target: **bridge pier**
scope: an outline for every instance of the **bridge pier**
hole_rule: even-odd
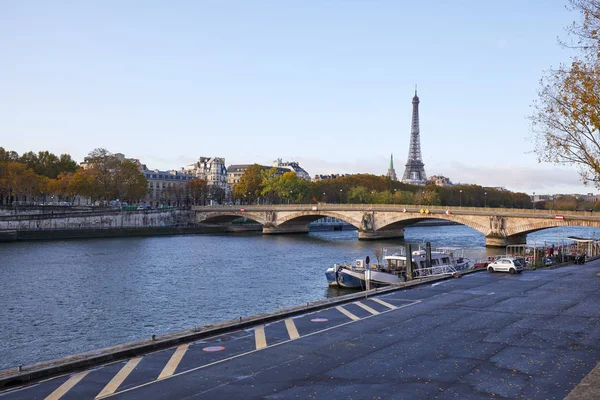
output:
[[[303,226],[296,226],[274,227],[268,227],[264,226],[262,230],[263,234],[273,235],[278,234],[307,234],[309,231],[308,224]]]
[[[359,240],[374,240],[394,238],[404,238],[404,229],[397,229],[391,230],[365,231],[359,230],[359,237],[358,235]]]
[[[490,236],[486,237],[486,247],[505,247],[509,245],[524,244],[526,243],[526,234],[520,234],[516,235],[505,237]]]

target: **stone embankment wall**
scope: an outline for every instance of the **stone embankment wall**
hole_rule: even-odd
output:
[[[96,211],[99,209],[94,207],[86,206],[72,206],[68,207],[62,206],[17,206],[13,207],[9,206],[0,206],[0,217],[7,216],[41,214],[71,213],[78,212],[89,212]]]
[[[62,212],[38,214],[12,215],[0,215],[0,230],[26,231],[47,230],[108,229],[135,228],[147,228],[177,226],[184,226],[190,224],[193,220],[194,212],[186,209],[170,209],[166,210],[131,211],[109,210],[81,212]]]

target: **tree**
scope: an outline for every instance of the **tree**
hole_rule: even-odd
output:
[[[600,123],[600,0],[570,0],[571,8],[580,14],[581,20],[576,22],[569,28],[570,36],[575,41],[564,46],[577,48],[578,55],[573,58],[570,65],[562,65],[558,70],[552,71],[542,78],[539,99],[533,106],[534,112],[530,117],[534,134],[535,152],[540,162],[575,165],[584,184],[592,183],[600,188],[600,139],[599,135]]]
[[[188,181],[187,185],[188,189],[187,188],[188,193],[192,199],[193,205],[204,205],[208,194],[208,186],[206,181],[199,178],[195,178]]]
[[[139,200],[147,195],[148,189],[148,183],[146,178],[142,172],[138,168],[136,164],[131,161],[126,160],[119,164],[114,172],[114,179],[117,195],[120,200],[130,201],[134,202]]]
[[[348,202],[356,204],[369,204],[373,203],[371,192],[367,188],[363,186],[358,186],[350,189],[348,193]]]
[[[214,185],[210,185],[209,188],[209,195],[212,200],[217,202],[217,203],[221,204],[225,201],[226,193],[224,189],[218,186]]]
[[[6,150],[2,147],[0,147],[0,161],[8,162],[11,161],[18,161],[19,159],[19,154],[13,151],[8,151]]]
[[[306,197],[309,191],[308,187],[308,183],[304,180],[298,177],[296,173],[291,171],[289,172],[285,172],[281,177],[279,183],[280,196],[283,198],[286,198],[295,203],[300,202]]]
[[[102,188],[99,182],[95,178],[91,170],[79,169],[71,178],[68,185],[68,191],[74,196],[80,195],[80,196],[89,198],[93,201],[101,197]]]
[[[118,195],[115,180],[115,173],[119,167],[120,161],[106,149],[102,148],[97,148],[89,153],[85,160],[88,164],[88,169],[101,188],[99,195],[99,199],[107,200],[116,198]]]
[[[39,183],[38,176],[24,164],[12,161],[7,163],[3,169],[2,181],[1,185],[8,196],[10,204],[14,200],[12,196],[27,196],[31,197],[38,193]]]
[[[262,189],[262,183],[263,179],[262,172],[265,168],[257,164],[253,164],[246,169],[244,173],[240,178],[240,182],[234,186],[233,192],[234,198],[250,203],[255,201],[261,195]]]

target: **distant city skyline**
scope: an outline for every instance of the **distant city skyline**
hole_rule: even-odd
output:
[[[225,157],[227,164],[270,164],[278,158],[297,161],[311,174],[371,173],[385,176],[392,151],[398,168],[406,163],[411,125],[411,100],[416,82],[419,86],[422,154],[427,175],[445,175],[455,182],[494,186],[530,193],[589,193],[598,189],[581,184],[575,169],[536,163],[527,117],[543,71],[569,61],[570,51],[557,46],[557,37],[564,37],[564,28],[577,17],[565,9],[566,1],[507,1],[499,5],[473,0],[431,3],[309,0],[300,3],[252,1],[197,2],[185,1],[172,5],[142,1],[82,3],[32,1],[3,4],[0,13],[0,49],[6,62],[0,64],[0,106],[1,146],[19,152],[44,150],[71,154],[79,163],[91,149],[102,147],[140,159],[151,168],[176,169],[195,161],[200,155]]]

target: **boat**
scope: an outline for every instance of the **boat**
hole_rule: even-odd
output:
[[[384,265],[374,265],[370,266],[363,260],[356,260],[354,264],[337,264],[327,269],[325,273],[329,286],[346,288],[363,289],[370,287],[378,287],[401,283],[406,281],[406,254],[396,253],[383,256]],[[427,267],[427,255],[425,250],[417,250],[412,252],[412,272],[413,278],[420,278],[450,274],[469,268],[470,260],[462,256],[455,258],[458,248],[440,248],[431,252],[431,265]]]

